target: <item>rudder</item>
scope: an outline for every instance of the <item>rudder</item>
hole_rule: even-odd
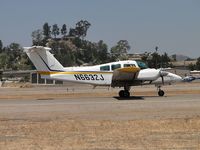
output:
[[[63,71],[64,69],[64,68],[53,55],[49,52],[51,49],[51,48],[40,46],[35,46],[31,47],[24,47],[24,50],[34,65],[38,71],[45,71],[49,72],[54,71]]]

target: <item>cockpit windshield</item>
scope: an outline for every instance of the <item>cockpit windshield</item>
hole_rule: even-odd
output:
[[[142,61],[138,61],[137,59],[136,63],[137,62],[139,68],[142,69],[147,69],[149,67]]]

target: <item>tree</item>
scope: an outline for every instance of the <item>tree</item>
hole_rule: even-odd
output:
[[[108,46],[102,41],[104,40],[100,40],[97,44],[97,52],[98,52],[96,57],[98,58],[98,63],[102,64],[103,63],[107,63],[109,60],[108,56],[109,58],[108,53]]]
[[[8,67],[9,60],[7,54],[5,53],[0,53],[0,69],[6,70]]]
[[[175,54],[173,55],[172,56],[173,60],[176,61],[176,54]]]
[[[155,52],[151,54],[151,58],[152,59],[148,60],[148,64],[150,68],[159,68],[160,67],[161,57],[157,52]]]
[[[127,54],[131,47],[130,46],[127,40],[121,40],[117,42],[117,45],[111,48],[111,54],[113,55],[114,59],[114,60],[119,59],[127,59]]]
[[[54,37],[55,39],[56,37],[56,36],[60,34],[59,28],[57,24],[54,24],[52,28],[52,32],[51,33]]]
[[[21,57],[23,53],[23,48],[17,43],[12,43],[8,46],[8,50],[10,54],[9,60],[8,67],[14,69],[12,70],[16,70],[18,69],[17,66],[19,64]]]
[[[12,51],[15,56],[19,56],[23,53],[22,46],[21,48],[20,44],[16,43],[12,43],[9,45],[9,49]]]
[[[189,70],[193,71],[193,69],[194,71],[196,66],[194,64],[190,63],[188,66]]]
[[[150,68],[166,68],[172,65],[168,62],[170,62],[170,59],[167,53],[165,53],[162,55],[160,55],[156,52],[155,52],[151,54],[150,53],[146,53],[148,54],[144,56],[143,55],[142,60],[146,62]]]
[[[83,20],[80,21],[76,23],[76,29],[75,27],[76,33],[76,34],[78,37],[82,37],[83,38],[87,35],[87,31],[88,29],[91,25],[86,19],[85,21]]]
[[[130,46],[127,40],[121,40],[117,42],[117,45],[111,48],[111,53],[116,54],[125,54],[130,50]]]
[[[38,29],[38,30],[33,31],[31,35],[32,37],[32,41],[33,45],[41,46],[45,46],[43,42],[44,38],[44,36],[42,30]]]
[[[0,68],[4,69],[2,70],[11,69],[9,68],[14,69],[12,68],[16,69],[16,67],[15,67],[19,61],[19,60],[21,57],[22,51],[23,53],[22,49],[19,44],[15,43],[11,43],[9,46],[5,47],[3,52],[0,55]]]
[[[197,57],[196,68],[198,70],[200,70],[200,56],[198,59]]]
[[[72,47],[72,45],[71,41],[67,41],[63,40],[61,41],[50,40],[49,45],[50,48],[51,46],[52,52],[53,52],[55,56],[58,60],[63,66],[71,66],[76,65],[75,61],[74,50]]]
[[[0,41],[0,53],[1,53],[3,48],[3,44],[1,40]]]
[[[51,31],[50,28],[52,27],[47,24],[49,23],[45,23],[43,26],[43,31],[44,39],[46,40],[50,38],[51,36]]]
[[[65,37],[67,33],[67,29],[66,24],[63,24],[61,31],[61,34]]]
[[[161,56],[161,58],[160,62],[161,60],[160,64],[161,62],[160,67],[165,68],[167,68],[169,66],[170,58],[169,58],[167,53],[165,51],[164,55]]]
[[[71,36],[75,37],[77,34],[77,33],[76,29],[72,28],[70,28],[69,32],[69,36]]]

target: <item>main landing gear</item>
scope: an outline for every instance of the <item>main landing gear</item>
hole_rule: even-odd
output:
[[[129,98],[130,96],[130,91],[129,93],[130,89],[130,86],[124,86],[124,90],[120,90],[119,93],[119,97],[124,98]],[[161,91],[161,86],[156,87],[158,88],[158,94],[160,97],[164,96],[165,92],[162,90]]]
[[[158,95],[162,97],[162,95],[163,97],[165,93],[162,89],[161,91],[161,86],[158,86]]]
[[[127,98],[130,97],[130,91],[129,93],[130,89],[130,86],[124,86],[124,90],[120,90],[119,93],[119,97]]]
[[[119,96],[122,97],[126,98],[130,97],[130,92],[126,90],[120,90],[119,92]]]

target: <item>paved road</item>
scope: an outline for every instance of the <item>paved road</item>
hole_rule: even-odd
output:
[[[175,95],[164,97],[151,96],[137,97],[132,97],[129,99],[123,100],[116,97],[92,97],[78,98],[56,99],[44,99],[22,100],[18,99],[12,100],[0,100],[0,117],[2,118],[6,117],[12,119],[28,119],[32,118],[40,119],[49,118],[53,119],[58,118],[56,119],[69,118],[85,119],[116,120],[123,120],[144,119],[177,118],[194,117],[200,115],[200,94],[194,94],[196,95],[188,94],[183,95]]]
[[[157,97],[155,87],[134,87],[132,94],[138,95],[129,99],[124,100],[112,96],[117,95],[119,89],[110,90],[102,89],[81,88],[67,91],[65,87],[31,88],[0,88],[0,149],[71,149],[133,149],[199,149],[200,147],[199,141],[200,137],[199,123],[200,113],[200,84],[182,84],[175,86],[170,86],[165,88],[167,97]]]

